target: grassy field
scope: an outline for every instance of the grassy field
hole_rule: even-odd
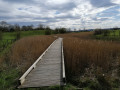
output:
[[[76,33],[62,34],[56,35],[64,38],[64,52],[66,69],[66,73],[67,85],[65,86],[63,90],[76,90],[76,88],[82,88],[85,90],[119,90],[120,82],[120,43],[118,42],[110,41],[96,40],[93,36],[93,32],[79,32],[81,33]],[[40,35],[42,36],[38,36],[24,37],[14,43],[7,54],[4,56],[0,58],[0,78],[1,76],[0,80],[0,89],[3,90],[13,90],[18,84],[18,82],[17,82],[19,78],[40,55],[55,39],[53,35],[49,36]],[[57,86],[52,86],[54,87],[50,87],[38,88],[39,89],[31,88],[25,90],[61,90],[61,87]]]
[[[40,35],[45,35],[45,31],[43,30],[38,30],[40,31],[37,30],[35,31],[21,31],[21,37],[31,36]],[[3,35],[3,39],[15,39],[16,33],[17,32],[4,32]]]
[[[12,42],[13,44],[16,38],[16,32],[3,32],[2,35],[2,40],[0,42],[0,55],[2,55],[7,52],[12,44]],[[45,31],[43,30],[38,30],[40,31],[37,30],[35,31],[21,31],[20,34],[20,38],[31,36],[41,35],[45,35]]]
[[[120,30],[109,30],[107,34],[107,35],[102,34],[98,35],[95,35],[94,38],[103,40],[107,40],[120,41]]]
[[[115,36],[113,35],[117,36],[120,36],[120,30],[116,30],[114,31],[110,31],[109,37],[110,36]]]

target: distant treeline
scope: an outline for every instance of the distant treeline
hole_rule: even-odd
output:
[[[45,33],[46,35],[50,35],[52,33],[57,34],[61,33],[62,34],[67,32],[69,30],[66,28],[55,28],[54,30],[52,29],[48,26],[47,26],[40,24],[36,27],[35,27],[32,25],[27,25],[19,26],[19,24],[12,25],[7,23],[8,22],[2,21],[0,23],[0,31],[5,32],[9,32],[22,31],[26,31],[39,30],[46,30]]]
[[[94,31],[94,35],[101,35],[101,34],[105,36],[108,36],[110,34],[111,30],[115,36],[115,31],[117,30],[120,30],[120,28],[116,27],[108,29],[95,29]],[[119,31],[119,35],[120,35],[120,31]]]

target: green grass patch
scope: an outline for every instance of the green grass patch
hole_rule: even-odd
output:
[[[21,37],[29,36],[40,35],[45,35],[45,30],[41,30],[37,31],[22,31],[21,33]]]
[[[98,35],[94,35],[93,38],[100,40],[109,40],[116,41],[120,41],[120,30],[110,30],[108,34],[106,35],[102,34]]]
[[[19,70],[15,68],[11,68],[11,67],[7,65],[7,66],[4,67],[0,69],[0,90],[14,90],[16,87],[18,83],[19,71]]]
[[[3,32],[2,35],[2,40],[0,40],[0,55],[7,51],[8,51],[8,45],[9,46],[11,46],[12,42],[11,44],[11,39],[16,39],[16,33],[18,32]],[[45,35],[45,30],[37,30],[35,31],[21,31],[20,34],[20,38],[26,37],[29,36],[41,35]],[[7,46],[7,47],[5,46],[6,44]],[[6,49],[1,49],[4,48]]]
[[[45,31],[43,30],[38,30],[34,31],[21,31],[20,33],[22,38],[23,37],[30,36],[41,35],[45,35]],[[17,32],[4,32],[3,35],[3,39],[15,39],[16,33]]]

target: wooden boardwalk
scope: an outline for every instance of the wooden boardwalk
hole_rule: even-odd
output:
[[[35,87],[50,86],[58,85],[62,85],[64,84],[63,81],[63,71],[62,66],[63,68],[62,62],[63,64],[62,59],[62,38],[60,38],[56,40],[51,46],[45,54],[46,55],[43,55],[41,60],[38,62],[37,63],[35,68],[33,69],[32,70],[25,78],[25,81],[18,87],[21,88]]]

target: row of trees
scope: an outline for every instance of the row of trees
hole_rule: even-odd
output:
[[[57,28],[54,30],[50,30],[52,29],[48,28],[45,30],[45,34],[48,35],[53,34],[51,33],[56,34],[63,34],[67,32],[67,29],[65,28]]]
[[[3,37],[1,30],[0,32],[0,40],[2,40],[2,35]]]
[[[2,40],[2,32],[16,32],[15,40],[16,38],[16,40],[20,39],[21,35],[21,31],[26,31],[39,30],[45,30],[45,35],[56,34],[60,34],[58,33],[62,34],[66,33],[68,30],[69,29],[63,28],[57,28],[54,30],[47,26],[45,26],[41,24],[37,25],[39,26],[35,28],[33,25],[29,25],[25,26],[25,25],[20,27],[18,24],[13,25],[6,23],[8,22],[2,21],[0,23],[0,40]]]
[[[110,35],[110,32],[112,32],[115,37],[115,34],[116,30],[120,30],[120,29],[120,28],[116,27],[109,29],[95,29],[94,31],[94,35],[102,35],[106,36]],[[120,31],[119,32],[119,37],[120,35]]]
[[[2,21],[0,23],[0,31],[5,32],[13,32],[19,30],[24,31],[33,30],[33,25],[23,26],[21,27],[17,24],[13,25],[6,23],[8,22]]]
[[[57,28],[54,30],[47,26],[40,24],[39,23],[38,27],[34,27],[33,25],[29,25],[25,26],[26,25],[22,26],[17,25],[19,24],[12,25],[7,23],[8,22],[2,21],[0,23],[0,31],[4,32],[8,32],[21,31],[26,31],[39,30],[47,30],[45,31],[47,35],[52,34],[50,33],[54,32],[54,34],[63,33],[65,33],[69,30],[65,28]]]

